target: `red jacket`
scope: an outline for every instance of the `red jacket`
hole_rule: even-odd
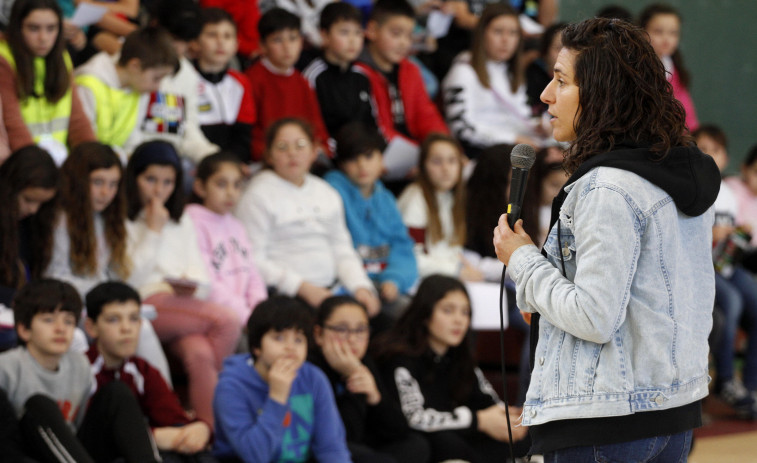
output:
[[[264,135],[266,131],[276,120],[286,117],[297,117],[305,120],[311,124],[315,133],[316,144],[328,152],[328,132],[322,117],[316,94],[307,81],[299,71],[294,69],[288,74],[278,74],[269,69],[270,64],[263,58],[244,71],[251,83],[253,101],[257,116],[257,123],[253,126],[252,133],[251,152],[254,160],[261,160],[265,147]]]
[[[448,128],[438,110],[428,96],[419,68],[407,59],[403,59],[398,65],[398,86],[404,108],[406,126],[411,136],[415,142],[420,143],[431,133],[437,132],[449,134]],[[391,101],[387,79],[381,72],[364,62],[358,62],[357,64],[369,78],[377,109],[377,123],[385,138],[389,141],[400,134],[394,126],[391,108]]]
[[[182,407],[178,398],[169,387],[159,372],[146,361],[138,357],[132,357],[124,361],[119,369],[109,369],[105,367],[104,360],[98,351],[96,345],[92,344],[89,349],[87,355],[92,365],[92,371],[96,379],[98,389],[113,381],[120,380],[132,391],[137,399],[143,414],[147,418],[150,427],[154,428],[185,425],[195,421],[189,418]]]

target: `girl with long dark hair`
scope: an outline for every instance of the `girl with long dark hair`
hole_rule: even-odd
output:
[[[422,281],[409,307],[393,328],[377,338],[376,358],[389,393],[400,405],[410,428],[422,434],[431,445],[432,462],[458,459],[476,463],[494,461],[510,453],[507,447],[508,431],[504,406],[489,383],[475,364],[471,346],[471,309],[468,294],[463,283],[453,277],[432,275]],[[525,427],[512,427],[513,437],[518,442],[519,454],[524,454],[528,447]],[[511,417],[511,422],[516,423],[518,419],[516,411]]]
[[[0,41],[0,97],[3,103],[3,121],[8,132],[11,150],[15,150],[33,143],[39,144],[49,151],[58,165],[64,161],[69,149],[81,142],[95,140],[95,136],[74,89],[72,61],[66,49],[63,33],[63,18],[61,10],[56,0],[17,0],[13,5],[4,40]]]

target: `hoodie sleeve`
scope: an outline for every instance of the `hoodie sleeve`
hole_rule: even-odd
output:
[[[346,444],[346,435],[343,423],[338,411],[332,389],[324,373],[312,365],[312,383],[314,403],[314,421],[312,451],[317,461],[333,463],[351,463],[351,456]]]
[[[261,391],[250,389],[248,382],[232,376],[219,381],[215,391],[213,407],[218,435],[225,439],[236,455],[246,463],[268,463],[273,461],[280,451],[285,430],[284,425],[288,407],[273,400],[266,393],[265,397],[255,395]]]
[[[446,118],[455,137],[476,146],[487,146],[498,143],[514,143],[517,133],[512,127],[504,126],[493,127],[490,123],[478,104],[479,98],[484,96],[480,82],[472,67],[466,63],[455,63],[443,81],[443,90]]]
[[[478,425],[475,413],[468,406],[459,406],[451,410],[438,410],[426,406],[423,391],[418,381],[406,366],[398,365],[393,371],[393,379],[391,383],[395,390],[400,402],[402,411],[411,429],[422,432],[434,432],[452,430],[476,430]]]

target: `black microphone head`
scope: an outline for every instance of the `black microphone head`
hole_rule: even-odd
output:
[[[518,144],[512,149],[510,157],[512,167],[528,170],[532,167],[535,161],[536,154],[534,148],[527,144]]]

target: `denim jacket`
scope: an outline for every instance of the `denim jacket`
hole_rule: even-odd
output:
[[[523,425],[536,425],[559,419],[619,416],[645,411],[675,408],[705,397],[708,392],[708,344],[715,287],[711,257],[712,207],[696,216],[684,215],[666,191],[633,172],[611,167],[596,167],[565,188],[567,195],[559,212],[559,220],[552,228],[545,244],[546,258],[532,245],[519,247],[511,256],[508,269],[517,286],[517,303],[522,312],[540,312],[539,335],[531,381],[524,406]]]

